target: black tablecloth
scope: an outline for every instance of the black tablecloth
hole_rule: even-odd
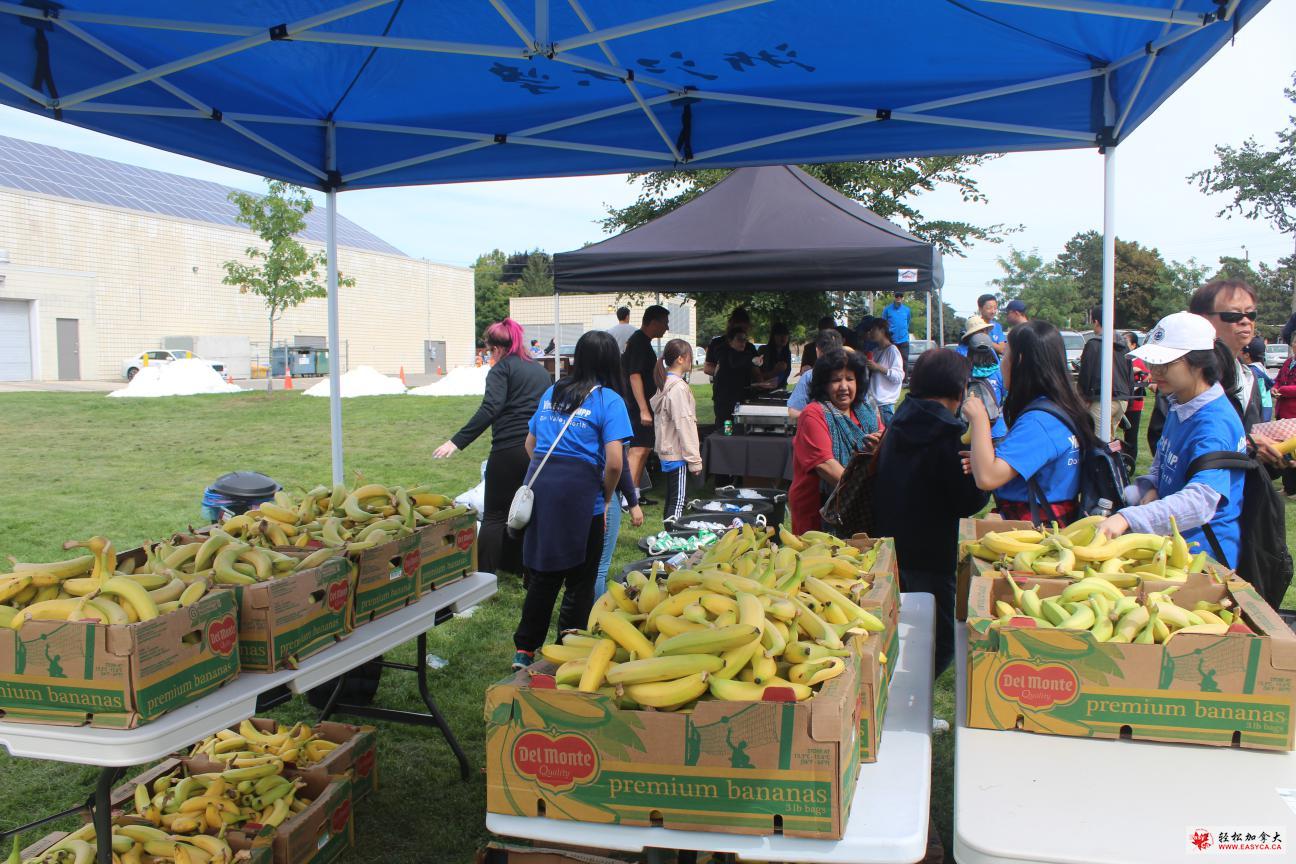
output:
[[[717,474],[744,477],[782,478],[789,481],[793,478],[793,462],[792,437],[779,435],[745,435],[735,434],[727,436],[717,432],[703,439],[702,456],[706,472],[711,475]]]

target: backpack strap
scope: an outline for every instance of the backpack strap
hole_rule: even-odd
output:
[[[1185,483],[1199,472],[1217,469],[1250,471],[1259,467],[1259,463],[1247,455],[1233,451],[1221,450],[1202,454],[1195,458],[1188,466]],[[1225,555],[1210,524],[1206,523],[1201,526],[1216,560],[1228,567],[1232,566]]]
[[[1080,440],[1079,434],[1068,414],[1051,400],[1045,399],[1034,402],[1023,411],[1022,415],[1035,411],[1045,413],[1060,421],[1074,437]],[[1049,503],[1045,499],[1041,488],[1037,480],[1033,477],[1027,481],[1028,499],[1033,522],[1038,525],[1046,524],[1044,518],[1045,507]]]

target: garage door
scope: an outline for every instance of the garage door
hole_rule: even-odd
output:
[[[32,378],[29,312],[30,305],[27,301],[7,300],[0,300],[0,381],[30,380]]]

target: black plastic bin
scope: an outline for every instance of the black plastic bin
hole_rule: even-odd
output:
[[[769,514],[751,511],[742,513],[685,513],[680,519],[678,525],[706,522],[715,525],[718,533],[722,533],[730,529],[735,518],[743,524],[760,525],[769,524]],[[676,530],[687,530],[682,528]]]
[[[670,555],[658,556],[641,559],[630,563],[623,567],[620,572],[613,577],[614,581],[625,583],[627,574],[637,570],[648,572],[653,564],[659,562],[663,562],[674,556],[674,552]]]
[[[738,501],[734,499],[724,499],[718,497],[703,499],[692,499],[688,501],[681,521],[685,520],[690,516],[699,514],[733,516],[746,516],[763,515],[767,524],[777,524],[774,520],[775,505],[771,502],[763,500],[748,500]],[[714,511],[703,509],[706,504],[735,504],[739,506],[750,506],[751,510],[736,512]]]
[[[777,525],[782,524],[786,516],[786,510],[787,490],[768,487],[744,487],[726,486],[715,489],[714,499],[727,500],[736,500],[744,502],[751,500],[760,500],[770,503],[773,507],[771,524]],[[740,497],[739,493],[740,489],[760,495],[760,499],[748,499]]]

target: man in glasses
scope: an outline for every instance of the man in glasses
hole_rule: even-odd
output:
[[[1227,394],[1240,414],[1244,428],[1249,435],[1254,424],[1260,421],[1262,414],[1261,399],[1254,373],[1240,360],[1242,352],[1255,337],[1255,326],[1258,316],[1256,291],[1243,280],[1216,280],[1199,287],[1190,298],[1188,311],[1206,318],[1214,327],[1217,339],[1225,345],[1235,357],[1235,368],[1225,381]],[[1159,393],[1157,403],[1148,431],[1149,444],[1155,449],[1164,421],[1164,402]],[[1262,436],[1253,435],[1258,454],[1263,460],[1276,464],[1283,460],[1270,441]]]

